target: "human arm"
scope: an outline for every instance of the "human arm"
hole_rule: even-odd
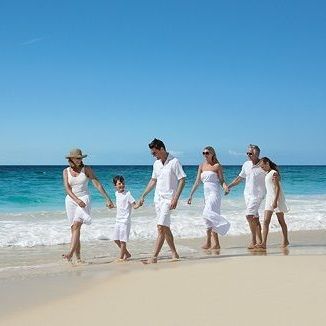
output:
[[[69,168],[65,168],[63,172],[63,178],[65,190],[68,195],[72,198],[74,202],[76,202],[78,206],[82,207],[82,208],[86,206],[86,204],[73,193],[72,190],[71,186],[69,185],[68,178],[68,173],[67,169]]]
[[[109,208],[114,208],[114,205],[112,201],[102,185],[91,168],[89,167],[85,167],[85,173],[89,179],[91,179],[92,182],[95,188],[99,191],[106,201],[106,206]]]
[[[276,193],[275,196],[274,200],[272,205],[273,209],[277,208],[278,204],[278,201],[280,193],[280,188],[279,177],[278,173],[275,172],[273,175],[273,176],[272,180],[275,186]]]
[[[217,170],[217,172],[220,183],[224,190],[225,194],[228,194],[229,192],[229,188],[225,181],[224,177],[223,168],[221,165],[218,165]]]
[[[136,202],[134,202],[132,203],[132,207],[135,209],[137,209],[143,205],[140,203],[140,201]]]
[[[177,207],[178,201],[185,184],[185,177],[182,178],[178,180],[178,184],[177,189],[171,201],[170,205],[170,209],[175,209]]]
[[[139,201],[140,204],[143,205],[145,198],[148,193],[152,191],[155,186],[157,182],[157,179],[151,178],[146,187]]]
[[[230,190],[231,188],[239,184],[244,178],[243,178],[239,176],[237,177],[228,185],[228,189]]]
[[[193,195],[201,182],[200,178],[202,170],[202,165],[199,165],[196,178],[192,188],[190,194],[189,198],[187,202],[190,205],[192,203],[192,199]]]

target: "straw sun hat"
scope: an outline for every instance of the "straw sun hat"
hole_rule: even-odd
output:
[[[75,148],[76,149],[72,149],[66,157],[66,159],[73,158],[83,158],[87,157],[87,155],[83,155],[81,149]]]

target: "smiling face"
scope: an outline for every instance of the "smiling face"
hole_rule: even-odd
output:
[[[250,147],[248,147],[247,152],[248,153],[246,153],[250,161],[251,160],[252,162],[256,162],[258,160],[259,154],[260,153],[256,152],[258,151]]]
[[[158,149],[154,147],[150,149],[151,153],[156,159],[163,160],[166,158],[166,150],[165,152],[164,148],[162,148]]]
[[[116,184],[115,185],[116,190],[120,193],[122,193],[125,189],[125,183],[120,181],[121,180],[117,180]]]
[[[72,164],[69,165],[72,165],[74,167],[80,167],[83,163],[82,158],[69,158],[68,162]]]
[[[264,162],[262,159],[259,163],[259,165],[264,171],[269,172],[271,169],[269,162]]]
[[[202,153],[207,162],[210,162],[212,160],[213,154],[214,153],[212,153],[206,148],[205,148]]]

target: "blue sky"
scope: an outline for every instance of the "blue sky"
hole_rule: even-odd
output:
[[[252,143],[260,145],[263,155],[269,156],[279,164],[326,164],[325,136],[326,104],[326,3],[322,1],[217,1],[140,0],[74,1],[17,1],[13,0],[0,3],[0,164],[66,164],[64,157],[71,147],[80,147],[89,154],[88,164],[152,164],[147,145],[154,137],[161,138],[170,150],[178,156],[184,164],[196,164],[200,162],[202,149],[205,145],[214,145],[223,164],[240,164],[244,161],[247,144]]]

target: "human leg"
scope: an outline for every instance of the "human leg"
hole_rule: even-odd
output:
[[[247,215],[249,216],[246,216],[249,226],[251,233],[251,241],[248,246],[248,249],[254,249],[255,246],[257,242],[256,239],[257,231],[256,233],[256,228],[257,224],[255,222],[255,216],[251,215]]]
[[[125,257],[127,254],[126,242],[122,241],[120,241],[120,259],[125,259]]]
[[[160,252],[165,240],[165,233],[164,226],[160,225],[157,225],[157,229],[158,233],[155,245],[153,257],[150,260],[150,262],[156,263],[157,262],[157,258]]]
[[[78,245],[80,250],[80,231],[82,223],[83,222],[75,221],[71,227],[71,244],[69,253],[63,256],[68,260],[71,260],[73,255],[78,247]],[[80,256],[80,251],[79,254]]]
[[[284,218],[284,213],[282,212],[278,213],[276,213],[278,220],[279,223],[282,229],[283,239],[283,244],[280,246],[284,248],[288,246],[289,245],[288,236],[288,232],[287,225]]]
[[[203,244],[202,249],[209,249],[211,246],[211,239],[212,227],[208,227],[210,228],[207,228],[206,233],[207,237],[206,238],[206,242]]]
[[[262,229],[261,224],[259,219],[259,215],[256,220],[256,236],[258,244],[261,244],[263,240],[262,239]]]
[[[262,242],[260,246],[262,249],[266,249],[267,244],[267,240],[269,229],[269,227],[271,219],[273,212],[274,211],[266,210],[265,209],[264,216],[263,233],[263,238]]]
[[[179,259],[179,256],[176,250],[176,247],[175,247],[173,235],[169,227],[165,226],[164,225],[165,239],[172,253],[172,258],[177,259]]]
[[[216,232],[212,231],[211,234],[212,242],[211,240],[211,245],[210,249],[217,250],[215,249],[220,249],[220,247],[218,235]]]

